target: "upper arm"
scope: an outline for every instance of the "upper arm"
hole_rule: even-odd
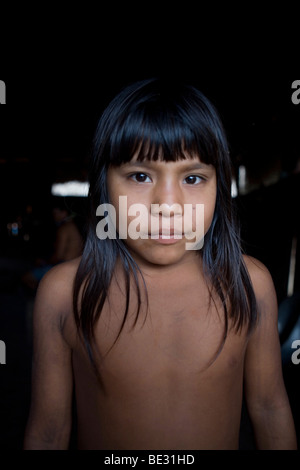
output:
[[[71,424],[72,395],[73,385],[71,358],[71,349],[64,338],[62,330],[63,321],[69,307],[68,294],[63,269],[60,265],[52,269],[41,281],[37,292],[33,316],[33,355],[31,408],[24,442],[25,448],[67,448]]]
[[[277,297],[271,276],[266,267],[256,260],[248,260],[248,266],[257,301],[259,319],[256,327],[249,340],[246,353],[244,378],[245,386],[245,394],[248,407],[254,409],[264,407],[269,408],[281,406],[286,404],[287,399],[282,373],[281,353],[278,329],[278,318]]]

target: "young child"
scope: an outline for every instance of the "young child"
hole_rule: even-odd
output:
[[[230,161],[226,140],[218,115],[211,103],[194,87],[150,79],[127,86],[112,101],[102,115],[95,135],[90,174],[90,206],[89,229],[82,258],[58,265],[46,274],[39,286],[34,310],[34,347],[32,401],[24,445],[25,449],[68,449],[71,429],[73,384],[76,398],[78,438],[78,449],[127,449],[238,449],[242,400],[245,395],[258,449],[295,449],[296,441],[293,420],[282,376],[280,346],[278,337],[276,296],[270,274],[260,262],[242,255],[232,207]]]

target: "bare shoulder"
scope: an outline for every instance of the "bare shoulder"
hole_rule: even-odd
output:
[[[264,312],[268,314],[268,313],[275,317],[277,316],[277,297],[273,281],[271,274],[265,265],[261,262],[255,258],[248,256],[244,256],[244,261],[248,271],[253,287],[260,315]]]
[[[269,290],[274,288],[272,277],[268,269],[262,262],[257,259],[250,256],[244,256],[244,261],[251,279],[255,291],[258,295]]]
[[[37,309],[41,308],[43,310],[47,309],[49,313],[53,315],[57,314],[61,315],[69,313],[72,308],[73,290],[73,285],[76,273],[80,262],[80,258],[76,258],[76,259],[58,264],[48,271],[44,276],[40,282],[37,292],[35,304]]]
[[[58,295],[64,292],[68,292],[72,288],[74,280],[80,261],[80,257],[69,261],[63,262],[55,266],[48,271],[44,276],[41,281],[39,288],[45,288],[49,289],[53,292],[55,290]]]

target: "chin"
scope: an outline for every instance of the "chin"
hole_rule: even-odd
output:
[[[179,249],[168,245],[163,247],[163,245],[150,250],[145,249],[132,252],[138,264],[148,264],[159,266],[168,266],[177,264],[184,260],[186,257],[191,255],[191,252],[184,249],[185,248]]]

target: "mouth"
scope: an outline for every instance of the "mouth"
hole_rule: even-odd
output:
[[[176,231],[173,229],[169,229],[171,230],[161,230],[157,232],[151,233],[148,234],[150,238],[158,242],[158,243],[167,244],[172,244],[183,238],[183,236],[182,232]]]
[[[170,228],[171,229],[161,229],[158,231],[151,231],[149,234],[150,237],[157,237],[155,238],[162,237],[173,237],[182,238],[183,235],[181,231]]]

